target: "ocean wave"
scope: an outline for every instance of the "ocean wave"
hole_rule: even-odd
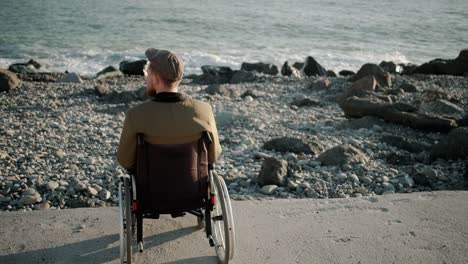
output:
[[[238,70],[243,62],[256,62],[260,61],[268,63],[273,63],[280,67],[286,61],[293,63],[297,61],[304,61],[307,56],[312,56],[327,69],[338,71],[345,69],[354,70],[358,70],[364,63],[379,63],[384,60],[399,63],[409,63],[406,55],[398,51],[383,53],[376,53],[365,51],[355,51],[348,53],[328,53],[317,51],[299,54],[289,54],[279,50],[265,53],[251,53],[239,50],[240,51],[230,51],[229,54],[216,54],[203,51],[179,52],[185,64],[185,74],[201,73],[200,66],[207,65],[227,66]],[[86,75],[93,75],[109,65],[117,67],[121,61],[126,60],[132,61],[144,58],[144,49],[135,48],[130,50],[118,51],[90,49],[70,51],[50,52],[47,55],[42,53],[39,58],[31,54],[24,54],[16,58],[0,58],[0,66],[5,67],[13,63],[24,62],[32,58],[37,60],[45,66],[43,70],[62,72],[66,71],[75,72]]]

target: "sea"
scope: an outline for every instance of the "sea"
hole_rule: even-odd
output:
[[[468,48],[468,0],[296,0],[0,0],[0,67],[6,67],[12,63],[35,59],[44,65],[44,70],[62,72],[67,70],[85,75],[92,75],[109,65],[118,66],[120,61],[142,59],[148,47],[168,49],[180,55],[185,60],[185,74],[199,73],[202,65],[229,66],[234,69],[240,68],[241,63],[262,61],[280,66],[285,62],[304,61],[305,57],[312,56],[327,69],[338,71],[343,69],[356,70],[364,63],[378,63],[383,60],[419,64],[435,58],[455,58],[460,50]]]

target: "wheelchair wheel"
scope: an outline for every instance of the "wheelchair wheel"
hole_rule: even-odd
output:
[[[120,226],[121,224],[120,232],[120,257],[121,263],[131,264],[132,260],[132,222],[133,218],[131,208],[131,192],[129,179],[125,178],[123,183],[125,184],[119,183],[119,198],[120,220]]]
[[[212,224],[212,231],[215,244],[215,248],[219,263],[226,264],[233,258],[234,248],[234,227],[232,211],[229,195],[223,178],[220,177],[213,173],[213,179],[214,183],[212,187],[215,195],[215,203],[211,222]]]

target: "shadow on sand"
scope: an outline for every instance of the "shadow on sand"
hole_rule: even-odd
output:
[[[61,263],[65,264],[72,263],[101,263],[108,262],[119,259],[119,247],[107,247],[119,240],[119,235],[113,234],[78,242],[56,247],[28,251],[0,256],[0,263],[4,264],[23,263]],[[145,250],[149,250],[152,248],[188,235],[199,230],[195,227],[187,227],[180,229],[166,232],[145,238]],[[174,264],[191,263],[216,263],[216,257],[199,257],[170,262]]]

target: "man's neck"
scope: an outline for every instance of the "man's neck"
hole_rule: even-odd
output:
[[[169,92],[170,93],[178,93],[178,87],[166,87],[162,89],[157,91],[157,93]]]

